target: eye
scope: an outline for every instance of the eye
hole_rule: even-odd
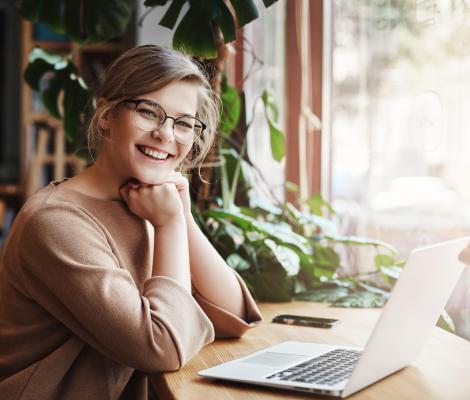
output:
[[[194,125],[193,121],[191,119],[187,118],[182,118],[184,119],[177,119],[175,122],[175,126],[177,126],[184,129],[193,129]]]

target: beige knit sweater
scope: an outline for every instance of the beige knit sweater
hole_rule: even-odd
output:
[[[166,277],[152,276],[153,230],[150,224],[130,212],[123,201],[98,200],[53,182],[28,200],[16,218],[9,235],[0,267],[0,400],[27,400],[122,399],[141,400],[147,397],[147,374],[178,369],[216,336],[223,337],[238,337],[262,318],[245,285],[237,275],[244,295],[246,314],[243,320],[203,298],[195,289],[192,297],[178,282]]]

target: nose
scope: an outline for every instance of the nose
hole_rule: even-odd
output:
[[[151,132],[153,138],[158,138],[161,142],[166,143],[170,143],[174,141],[175,140],[173,130],[173,122],[171,119],[167,118],[167,119],[161,127]]]

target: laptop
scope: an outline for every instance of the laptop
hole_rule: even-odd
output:
[[[469,244],[470,236],[455,240],[415,249],[410,255],[389,299],[364,348],[335,346],[318,343],[287,341],[246,356],[199,372],[200,376],[312,393],[340,397],[346,397],[409,365],[419,354],[434,327],[464,268],[464,264],[459,261],[458,254]]]

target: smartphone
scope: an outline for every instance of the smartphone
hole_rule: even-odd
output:
[[[326,328],[330,328],[339,323],[340,321],[336,319],[330,319],[324,318],[295,315],[281,314],[283,315],[278,315],[273,318],[272,322],[285,324],[306,326],[315,327]]]

